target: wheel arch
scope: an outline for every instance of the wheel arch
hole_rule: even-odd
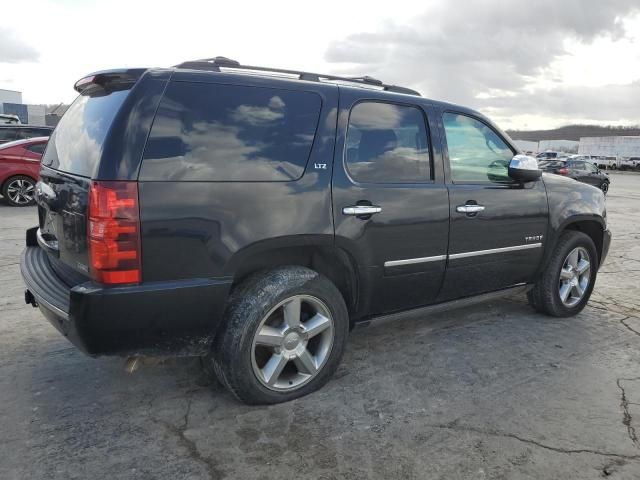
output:
[[[602,217],[594,215],[576,215],[568,218],[557,228],[551,242],[545,252],[545,258],[541,272],[546,267],[561,235],[566,231],[579,231],[589,236],[594,242],[598,256],[598,264],[602,257],[604,242],[604,233],[606,226],[604,219]]]
[[[250,246],[235,254],[225,268],[225,273],[233,278],[233,286],[237,285],[253,273],[260,271],[288,265],[295,265],[307,267],[327,277],[336,287],[342,295],[350,315],[357,312],[359,299],[360,275],[355,261],[347,251],[341,248],[334,247],[332,243],[321,241],[310,243],[308,238],[302,239],[280,238]]]

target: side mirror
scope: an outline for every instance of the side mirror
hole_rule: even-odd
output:
[[[508,172],[509,177],[520,182],[529,182],[537,180],[543,172],[539,169],[537,159],[530,156],[518,154],[514,156],[509,163]]]

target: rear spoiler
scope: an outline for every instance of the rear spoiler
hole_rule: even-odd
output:
[[[74,84],[74,89],[82,95],[95,96],[107,95],[114,91],[125,90],[132,87],[147,69],[138,68],[136,69],[128,69],[112,70],[96,72],[86,76],[79,80]]]

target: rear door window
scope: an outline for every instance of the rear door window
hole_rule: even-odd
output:
[[[80,95],[67,110],[51,136],[43,160],[43,164],[55,169],[85,177],[91,177],[95,172],[101,156],[104,140],[115,117],[130,90],[118,90],[105,95],[97,96]]]
[[[173,82],[168,87],[158,109],[145,149],[140,180],[193,181],[292,181],[301,177],[306,167],[313,143],[321,110],[321,97],[313,92],[247,86],[184,82]]]
[[[368,183],[418,183],[431,181],[430,160],[425,119],[420,109],[410,106],[370,101],[365,101],[356,104],[351,110],[347,133],[345,153],[346,166],[350,176],[357,182]]]

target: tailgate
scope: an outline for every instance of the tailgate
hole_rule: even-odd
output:
[[[59,262],[53,261],[52,266],[61,262],[74,270],[87,276],[89,275],[89,260],[87,244],[87,218],[90,183],[89,179],[43,167],[40,172],[41,178],[36,187],[39,223],[38,243],[49,255],[53,260],[58,258]]]

